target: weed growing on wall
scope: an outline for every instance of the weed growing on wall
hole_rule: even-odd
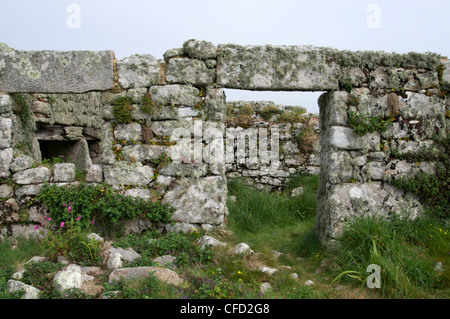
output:
[[[450,136],[440,139],[434,138],[435,148],[422,150],[418,153],[406,153],[402,154],[394,153],[395,158],[404,159],[420,163],[422,161],[436,161],[436,170],[434,174],[428,174],[421,171],[413,177],[405,177],[396,179],[391,182],[394,186],[416,194],[426,206],[426,211],[429,215],[443,219],[448,219],[450,216],[450,199],[448,195],[450,186],[450,172],[449,174],[450,161],[449,157],[450,151]]]
[[[113,101],[113,112],[114,118],[118,123],[127,124],[125,123],[130,123],[132,120],[132,112],[135,108],[133,105],[133,101],[131,97],[122,96],[117,98]]]
[[[348,123],[351,128],[353,128],[354,132],[359,135],[363,135],[367,133],[371,133],[375,131],[384,132],[386,131],[388,127],[392,125],[394,118],[388,118],[386,119],[382,117],[374,117],[368,118],[361,115],[354,111],[349,111],[348,116]]]

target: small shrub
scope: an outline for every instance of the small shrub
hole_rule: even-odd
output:
[[[126,124],[131,122],[132,120],[132,112],[135,108],[133,105],[133,101],[131,97],[122,96],[115,99],[113,103],[113,113],[115,120],[119,123]]]
[[[150,116],[154,114],[156,111],[155,105],[149,93],[146,93],[144,97],[143,96],[141,102],[141,106],[140,108],[142,112]]]
[[[285,111],[281,113],[278,122],[283,123],[305,123],[309,122],[310,118],[308,117],[303,116],[306,112],[306,108],[305,110],[303,107],[299,107],[294,109]]]
[[[367,133],[371,133],[375,131],[385,132],[389,126],[391,126],[394,119],[390,118],[385,119],[381,117],[375,117],[367,118],[351,110],[348,114],[348,123],[351,128],[353,128],[354,132],[359,135],[364,135]]]
[[[279,110],[279,108],[274,105],[267,105],[259,112],[260,116],[266,121],[269,121],[272,117],[274,115],[283,113]]]
[[[314,148],[314,144],[318,139],[318,135],[315,131],[313,126],[305,124],[295,136],[295,140],[299,149],[302,155],[303,154],[308,155],[312,153]]]

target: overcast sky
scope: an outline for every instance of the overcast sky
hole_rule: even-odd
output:
[[[242,44],[311,45],[330,47],[343,50],[375,50],[401,53],[414,52],[435,52],[445,56],[450,56],[449,28],[450,0],[390,0],[348,0],[342,1],[322,0],[316,1],[272,0],[169,0],[160,1],[127,0],[0,0],[0,41],[16,49],[29,50],[114,50],[117,60],[136,53],[149,53],[159,59],[167,49],[181,47],[186,40],[193,38],[210,41],[216,45],[230,43]],[[318,112],[317,98],[320,93],[290,92],[259,92],[226,90],[227,100],[269,100],[288,105],[303,105],[311,112]]]

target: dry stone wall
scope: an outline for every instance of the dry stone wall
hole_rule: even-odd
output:
[[[448,100],[445,93],[450,87],[450,60],[433,53],[416,53],[354,52],[311,46],[244,46],[232,44],[214,45],[206,41],[188,40],[179,48],[167,50],[162,60],[147,54],[138,54],[116,61],[113,51],[18,51],[0,43],[0,168],[1,226],[4,232],[25,232],[42,212],[38,207],[26,205],[46,182],[63,185],[81,182],[110,184],[125,194],[171,203],[175,208],[176,230],[187,230],[194,226],[209,229],[223,226],[226,219],[226,176],[243,176],[260,188],[282,186],[294,171],[316,172],[320,165],[316,235],[324,244],[338,235],[348,219],[355,215],[407,213],[415,217],[424,210],[417,197],[391,186],[390,181],[401,176],[434,171],[436,162],[419,163],[401,158],[397,155],[435,146],[434,136],[445,137],[448,133]],[[319,123],[304,118],[300,121],[285,120],[286,110],[258,103],[250,105],[254,113],[245,113],[247,106],[227,103],[223,88],[278,91],[326,91],[319,99],[320,113]],[[267,129],[269,140],[278,133],[280,165],[275,169],[251,162],[237,162],[234,154],[224,152],[231,136],[235,137],[249,129]],[[72,156],[70,163],[43,166],[45,159],[63,155]],[[375,122],[388,121],[390,125],[385,129],[365,130],[362,124],[365,120]],[[312,136],[302,131],[307,128],[320,134],[320,143],[303,143]],[[254,139],[249,139],[249,149],[235,149],[250,157],[256,152]],[[117,112],[117,105],[131,109],[131,114]],[[181,154],[177,161],[166,161],[168,155]],[[304,153],[299,148],[314,145]],[[302,143],[294,143],[300,134]]]
[[[307,113],[305,108],[297,106],[287,106],[269,101],[227,101],[227,113],[225,146],[229,144],[228,137],[235,138],[233,155],[231,159],[227,157],[226,174],[228,178],[240,178],[247,184],[263,190],[270,191],[279,190],[285,187],[291,175],[300,173],[311,174],[319,174],[320,168],[319,121],[318,114]],[[260,137],[260,133],[267,133],[267,147],[276,153],[276,162],[272,160],[265,163],[259,160],[251,161],[252,144],[256,149],[258,144],[264,142]],[[241,160],[238,150],[238,143],[240,139],[246,141],[246,148]],[[253,151],[258,154],[258,149]]]

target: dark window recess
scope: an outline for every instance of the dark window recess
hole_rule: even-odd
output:
[[[63,156],[65,162],[73,162],[77,153],[77,146],[76,148],[77,141],[59,141],[43,140],[38,141],[40,145],[41,155],[43,160],[46,159],[51,160],[54,158]]]

